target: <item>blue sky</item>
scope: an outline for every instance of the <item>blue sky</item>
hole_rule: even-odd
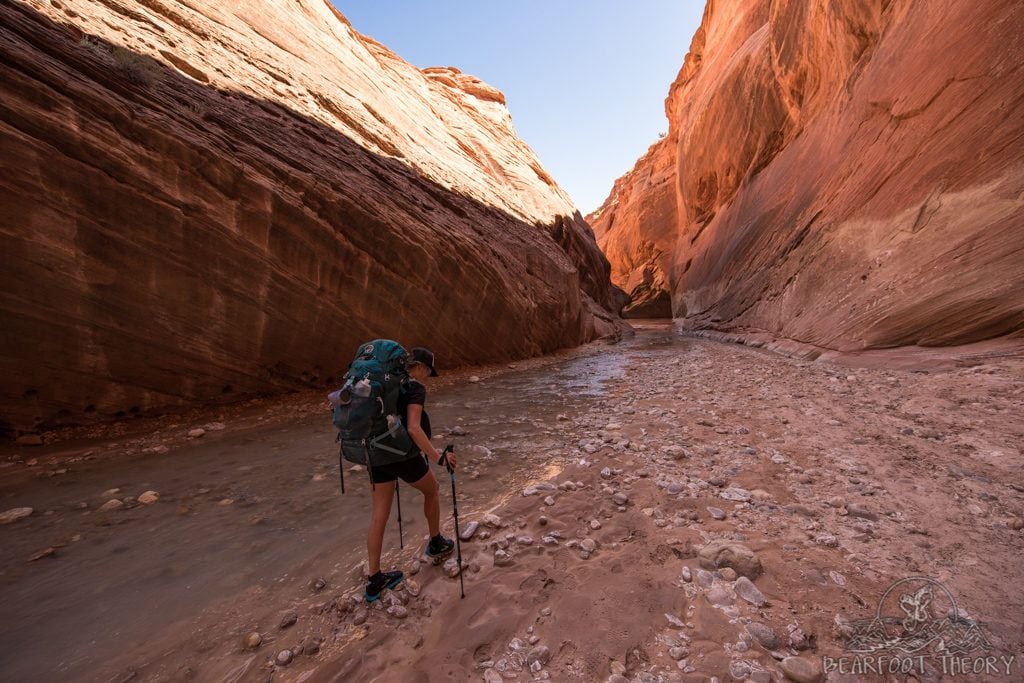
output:
[[[479,77],[504,92],[519,136],[532,147],[547,170],[571,196],[583,214],[598,207],[609,191],[614,180],[625,172],[668,125],[664,113],[664,101],[701,19],[704,3],[700,0],[524,0],[508,1],[486,0],[333,0],[357,30],[383,43],[416,67],[453,66]]]

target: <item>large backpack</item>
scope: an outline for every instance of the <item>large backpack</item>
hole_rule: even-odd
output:
[[[398,401],[403,382],[408,378],[407,368],[408,354],[400,344],[392,340],[378,339],[361,345],[345,376],[343,387],[328,396],[334,406],[333,422],[338,431],[343,457],[352,462],[372,467],[401,461],[408,458],[414,446],[403,424],[403,416],[398,415]]]

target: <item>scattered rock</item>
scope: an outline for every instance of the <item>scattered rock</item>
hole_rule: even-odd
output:
[[[745,502],[750,500],[752,496],[751,491],[736,487],[730,487],[720,492],[719,495],[722,499],[733,501]]]
[[[39,446],[43,445],[43,441],[40,435],[36,434],[28,434],[17,437],[15,441],[16,445],[21,446]]]
[[[526,659],[532,670],[534,665],[536,662],[542,667],[550,661],[551,657],[551,652],[547,646],[540,645],[532,648],[528,653]]]
[[[734,585],[734,590],[738,596],[756,607],[763,607],[767,602],[765,597],[757,587],[745,576],[741,576],[736,581]]]
[[[448,432],[449,435],[456,436],[464,436],[468,435],[468,431],[463,427],[459,425],[454,425]]]
[[[468,381],[471,383],[477,383],[481,381],[479,376],[473,375],[471,376],[470,376]]]
[[[701,548],[698,554],[698,558],[702,567],[711,570],[718,569],[722,567],[731,567],[739,574],[752,579],[758,577],[762,571],[762,565],[752,550],[740,543],[728,540],[716,540],[710,542]]]
[[[626,505],[629,501],[628,495],[620,491],[613,494],[612,498],[613,502],[617,505],[622,506]]]
[[[718,520],[722,520],[726,519],[726,513],[719,508],[711,506],[707,506],[707,510],[713,519]]]
[[[279,623],[279,629],[285,629],[295,624],[298,616],[297,612],[295,610],[284,613]]]
[[[148,490],[139,495],[137,499],[140,504],[146,505],[153,504],[159,500],[159,492]]]
[[[293,654],[291,650],[287,649],[280,651],[276,656],[275,660],[278,665],[282,666],[286,666],[291,662],[293,658]]]
[[[783,659],[780,663],[781,668],[788,678],[799,683],[819,683],[822,679],[822,672],[818,663],[807,659],[791,656]]]
[[[502,525],[502,521],[500,517],[492,513],[489,513],[484,515],[482,519],[482,525],[493,528],[500,528]]]
[[[495,566],[506,566],[511,564],[512,560],[511,556],[504,550],[499,549],[495,551],[493,561]]]
[[[0,514],[0,524],[9,524],[29,516],[33,513],[33,508],[29,507],[19,507],[9,509]]]
[[[816,544],[828,547],[839,547],[839,542],[836,536],[826,533],[822,533],[815,536],[814,541]]]
[[[767,625],[759,622],[751,622],[745,625],[747,632],[763,647],[767,650],[774,650],[778,648],[780,643],[778,638],[774,631]]]
[[[580,543],[581,549],[589,553],[593,553],[597,547],[596,541],[590,538],[584,538]]]
[[[473,520],[460,530],[460,539],[463,541],[469,541],[474,535],[479,527],[479,522]]]
[[[353,625],[361,625],[367,621],[369,612],[367,608],[360,608],[355,611],[353,618]]]
[[[115,510],[122,508],[125,504],[120,500],[115,498],[110,500],[109,500],[99,507],[99,511],[103,512]]]
[[[693,578],[691,569],[687,566],[683,566],[681,570],[681,576],[684,582],[690,583]]]
[[[724,567],[718,571],[719,576],[724,580],[731,582],[737,579],[737,573],[732,568],[728,567]]]
[[[257,632],[250,632],[246,637],[244,641],[244,647],[247,649],[256,649],[261,645],[262,641],[262,636]]]
[[[408,616],[408,612],[406,608],[400,604],[392,605],[387,608],[387,613],[393,617],[399,619],[404,619]]]
[[[53,556],[57,549],[51,546],[43,549],[32,554],[28,559],[29,563],[40,559],[44,557]]]
[[[194,428],[196,429],[188,430],[187,437],[191,439],[200,438],[204,436],[206,432],[206,430],[202,428]]]

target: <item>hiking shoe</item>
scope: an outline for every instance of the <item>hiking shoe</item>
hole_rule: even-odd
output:
[[[392,589],[402,582],[404,577],[402,571],[392,571],[384,573],[380,572],[369,578],[364,593],[364,597],[368,603],[378,600],[384,589]]]
[[[455,547],[455,542],[440,534],[431,538],[427,546],[425,553],[429,558],[433,560],[434,564],[438,564],[441,560],[451,554]]]

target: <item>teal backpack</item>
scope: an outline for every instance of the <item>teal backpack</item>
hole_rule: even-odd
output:
[[[403,416],[398,415],[398,400],[403,384],[408,377],[407,369],[408,353],[400,344],[392,340],[378,339],[361,345],[344,378],[344,386],[328,396],[333,406],[333,422],[337,430],[343,458],[369,468],[406,460],[414,445],[403,424]]]

